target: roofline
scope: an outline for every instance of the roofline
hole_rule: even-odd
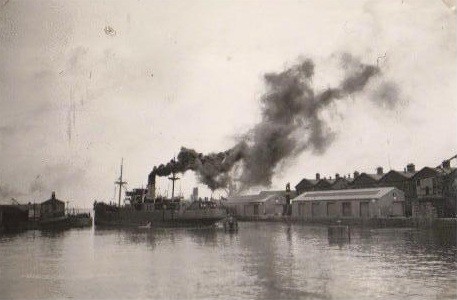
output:
[[[351,196],[347,194],[349,194],[352,192],[366,192],[376,190],[380,191],[377,193],[383,193],[380,195],[374,195],[371,197],[354,199],[354,200],[373,199],[383,197],[387,193],[392,190],[396,190],[404,194],[403,191],[395,187],[375,187],[377,188],[355,189],[330,190],[318,191],[310,191],[304,192],[291,200],[292,202],[297,201],[307,202],[308,201],[339,201],[340,199],[324,199],[319,200],[307,199],[296,199],[305,194],[310,194],[309,198],[313,198],[312,194],[319,194],[319,196],[314,197],[325,197],[325,194],[334,194],[340,192],[342,196]],[[351,200],[349,199],[342,199],[340,200]],[[336,195],[331,197],[337,197]],[[381,192],[384,190],[384,193]]]

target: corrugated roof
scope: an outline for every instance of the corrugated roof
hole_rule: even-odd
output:
[[[393,190],[398,190],[393,187],[378,187],[380,188],[358,189],[337,190],[325,191],[321,191],[307,192],[303,193],[292,200],[293,201],[305,201],[328,200],[346,200],[369,199],[375,199],[380,198]]]
[[[274,199],[280,197],[280,198],[284,198],[284,196],[280,194],[282,193],[280,192],[273,192],[264,191],[256,195],[252,195],[234,196],[227,198],[227,203],[256,203],[265,202],[271,199]]]

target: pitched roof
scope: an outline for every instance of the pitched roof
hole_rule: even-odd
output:
[[[383,178],[387,175],[391,173],[394,173],[406,178],[410,178],[414,176],[417,172],[417,171],[412,172],[402,171],[394,170],[390,170],[390,171],[384,174]]]
[[[264,196],[275,195],[285,196],[287,195],[287,191],[285,190],[275,190],[273,191],[261,191],[259,194],[259,196],[264,197]],[[291,197],[295,197],[297,194],[298,193],[294,190],[291,190],[290,193]]]
[[[307,192],[303,193],[292,200],[293,201],[312,201],[321,200],[319,201],[328,200],[347,200],[376,199],[380,198],[393,190],[399,190],[393,187],[378,187],[380,188],[358,189],[337,190],[325,191],[321,191]]]
[[[428,176],[436,176],[442,174],[444,174],[444,171],[440,168],[429,167],[425,166],[417,172],[416,172],[412,178],[417,179],[418,177],[421,178],[425,175]]]
[[[279,198],[277,197],[284,198],[284,195],[282,195],[282,191],[263,191],[256,195],[252,195],[234,196],[227,198],[227,203],[256,203],[265,202],[269,200]]]
[[[343,177],[339,177],[338,179],[333,180],[332,186],[333,186],[340,182],[344,182],[344,183],[348,184],[352,182],[352,178],[349,178],[349,181],[348,178]]]
[[[50,199],[47,200],[41,203],[42,204],[46,204],[54,202],[56,202],[60,204],[65,204],[65,202],[56,198],[55,193],[54,191],[53,191]]]
[[[386,174],[376,174],[378,173],[373,174],[363,173],[360,175],[364,174],[368,176],[377,181],[378,181]]]
[[[307,183],[311,185],[316,185],[314,184],[318,183],[319,180],[314,179],[310,179],[304,178],[296,185],[296,187],[306,182]]]
[[[55,202],[63,204],[65,204],[65,202],[56,198],[51,198],[41,203],[41,205],[50,203]]]
[[[454,167],[448,168],[447,168],[438,167],[434,169],[436,170],[442,174],[443,175],[447,175],[452,173],[457,170],[457,168]]]

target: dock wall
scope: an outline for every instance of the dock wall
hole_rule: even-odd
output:
[[[303,219],[286,216],[240,216],[236,218],[240,221],[249,222],[256,222],[260,221],[267,222],[281,222],[298,224],[321,225],[343,225],[378,228],[391,227],[408,227],[431,228],[438,228],[456,230],[457,228],[457,218],[437,218],[433,219],[417,218],[408,218],[404,217],[396,218],[373,218],[369,219],[353,218],[341,218],[337,219],[331,218],[323,218]]]

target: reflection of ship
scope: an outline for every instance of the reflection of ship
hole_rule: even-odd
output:
[[[236,219],[232,216],[228,216],[228,217],[224,219],[223,223],[224,231],[227,232],[237,232],[238,230],[238,223]]]
[[[147,189],[135,189],[126,192],[126,200],[130,203],[125,205],[121,206],[121,195],[122,187],[125,183],[122,178],[122,163],[120,180],[115,183],[119,186],[119,198],[118,205],[99,202],[94,202],[95,220],[95,225],[102,226],[137,227],[147,224],[151,227],[170,227],[193,226],[204,226],[211,225],[226,217],[225,209],[213,201],[204,201],[200,200],[188,201],[184,201],[179,197],[174,197],[174,182],[179,179],[174,173],[169,178],[172,182],[172,195],[171,199],[163,197],[156,197],[155,192],[155,174],[149,176]]]
[[[330,245],[332,244],[336,244],[340,246],[344,244],[350,243],[351,237],[351,231],[348,225],[340,225],[340,221],[338,221],[338,225],[328,227],[328,240]]]

